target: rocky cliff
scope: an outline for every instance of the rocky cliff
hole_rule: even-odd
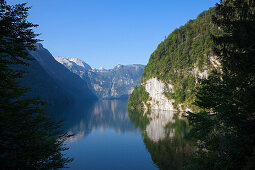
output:
[[[171,92],[173,91],[173,87],[171,84],[167,84],[162,82],[156,78],[151,78],[144,83],[145,89],[149,94],[150,98],[147,102],[150,106],[152,110],[174,110],[173,104],[174,100],[169,100],[164,93],[165,92]]]
[[[144,70],[140,87],[135,89],[129,99],[129,109],[141,109],[145,111],[152,110],[178,110],[182,111],[199,109],[192,104],[195,99],[194,91],[199,79],[207,78],[210,73],[213,69],[218,69],[219,64],[217,61],[217,57],[213,56],[212,50],[213,44],[210,35],[216,32],[216,28],[212,23],[212,16],[215,11],[213,8],[201,13],[195,20],[191,20],[184,25],[172,32],[164,41],[160,43],[155,51],[151,55],[149,61]],[[144,96],[143,100],[136,100],[140,96]]]
[[[98,69],[92,68],[82,60],[75,58],[56,57],[55,59],[62,64],[71,71],[79,76],[88,83],[88,85],[92,91],[96,94],[98,98],[108,99],[128,97],[128,95],[132,92],[134,87],[140,84],[140,81],[144,67],[143,65],[133,64],[135,65],[118,65],[112,69],[104,69],[102,68]]]

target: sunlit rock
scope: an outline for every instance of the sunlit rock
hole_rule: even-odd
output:
[[[173,104],[174,100],[169,100],[164,94],[165,91],[171,91],[173,90],[173,86],[170,84],[166,84],[162,82],[156,78],[152,78],[148,80],[147,80],[145,84],[145,88],[151,98],[152,99],[147,102],[151,105],[151,109],[154,110],[175,110],[173,106]]]

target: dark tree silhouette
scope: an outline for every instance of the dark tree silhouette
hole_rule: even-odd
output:
[[[197,113],[189,113],[188,119],[193,127],[191,135],[197,143],[196,147],[198,148],[196,157],[192,162],[189,168],[192,169],[255,169],[255,0],[226,0],[216,5],[216,14],[213,18],[213,22],[218,26],[220,34],[211,36],[215,45],[214,52],[221,63],[220,70],[213,72],[207,80],[202,80],[197,93],[196,105],[204,110]]]
[[[30,99],[25,97],[26,92],[30,89],[19,86],[19,81],[25,72],[17,69],[19,65],[23,65],[28,66],[27,62],[32,59],[28,57],[28,50],[33,50],[36,42],[39,42],[36,38],[37,34],[33,33],[33,27],[37,26],[27,21],[28,12],[30,8],[26,7],[26,4],[8,5],[5,0],[0,0],[0,79],[0,135],[0,165],[1,169],[50,169],[63,168],[72,159],[65,158],[62,152],[67,149],[63,143],[68,136],[60,130],[61,122],[57,122],[51,121],[46,115],[45,110],[45,103],[37,99]]]

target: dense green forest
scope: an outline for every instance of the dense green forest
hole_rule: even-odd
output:
[[[195,103],[202,111],[194,113],[188,112],[188,118],[189,122],[192,126],[190,136],[196,143],[197,152],[195,156],[190,162],[187,167],[189,169],[241,169],[250,170],[255,169],[255,102],[255,12],[255,0],[226,0],[216,6],[216,14],[213,18],[213,22],[223,33],[211,35],[214,43],[213,53],[214,52],[221,64],[221,71],[214,71],[208,78],[201,81],[199,86],[196,91],[196,99]]]
[[[254,133],[255,125],[255,52],[255,0],[224,0],[214,8],[200,14],[196,20],[190,21],[182,27],[174,31],[166,40],[162,42],[151,56],[143,74],[142,85],[150,78],[155,77],[165,83],[169,83],[174,85],[174,93],[164,93],[168,98],[175,99],[176,104],[184,103],[196,113],[189,112],[187,117],[192,128],[189,137],[193,140],[196,151],[194,157],[183,167],[187,169],[255,169],[255,137]],[[210,74],[206,77],[198,80],[194,75],[188,73],[194,68],[198,68],[200,72],[204,70],[210,70]],[[144,90],[140,87],[135,89],[128,102],[137,104],[141,100],[135,100],[135,96],[144,95]],[[210,56],[217,56],[217,59],[220,64],[220,68],[213,69],[213,65],[209,61]]]
[[[212,15],[215,14],[215,8],[212,8],[207,11],[202,12],[195,20],[191,20],[184,25],[179,28],[174,30],[164,41],[160,43],[155,51],[151,55],[149,61],[144,70],[142,79],[142,83],[144,83],[149,79],[154,77],[161,81],[165,83],[169,83],[174,85],[174,92],[165,92],[165,95],[170,99],[175,99],[174,107],[175,105],[177,109],[177,104],[184,104],[184,108],[188,107],[194,110],[195,108],[191,104],[195,99],[194,91],[198,77],[195,74],[195,68],[198,72],[202,72],[205,70],[211,70],[213,66],[210,61],[210,59],[213,55],[212,50],[212,46],[213,42],[210,36],[211,34],[216,32],[217,30],[212,22]],[[132,100],[137,98],[132,96],[144,96],[142,89],[141,87],[135,89],[129,100],[133,105],[139,105],[140,100]]]

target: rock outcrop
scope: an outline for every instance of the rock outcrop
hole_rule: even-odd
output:
[[[172,92],[173,90],[173,86],[170,84],[166,84],[162,82],[156,78],[152,78],[148,80],[147,80],[144,85],[146,90],[149,94],[151,100],[147,101],[148,105],[149,103],[152,110],[175,110],[172,103],[175,101],[173,100],[169,100],[164,94],[165,91]]]
[[[207,11],[202,12],[195,20],[191,20],[179,28],[174,30],[165,40],[160,43],[155,51],[151,55],[148,64],[145,66],[141,83],[140,88],[136,88],[130,98],[129,105],[131,109],[146,110],[178,110],[183,111],[192,110],[194,111],[200,109],[193,105],[196,98],[194,91],[200,79],[207,79],[213,69],[219,69],[220,64],[217,60],[212,51],[213,42],[210,36],[212,32],[215,33],[217,32],[216,26],[212,24],[212,17],[215,13],[215,9],[212,8]],[[135,100],[139,95],[143,100]]]

